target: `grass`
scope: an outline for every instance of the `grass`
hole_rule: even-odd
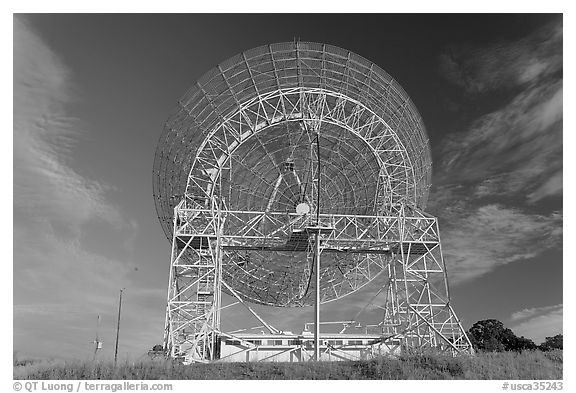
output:
[[[562,380],[563,354],[561,350],[547,352],[536,351],[489,353],[480,353],[474,356],[451,357],[444,355],[405,355],[398,358],[383,357],[378,359],[363,361],[307,363],[226,363],[198,364],[187,366],[164,360],[153,360],[131,363],[119,363],[116,367],[110,362],[70,362],[60,361],[14,362],[14,379],[53,380],[63,379],[116,380],[129,379],[145,380],[168,379],[172,380],[235,379],[305,379],[309,380],[346,379],[382,379],[386,380],[419,379],[471,379]]]

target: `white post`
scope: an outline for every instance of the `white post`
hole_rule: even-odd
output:
[[[320,360],[320,231],[318,230],[316,234],[315,255],[315,267],[314,265],[315,275],[316,288],[315,299],[315,332],[314,336],[315,350],[315,360],[318,361]]]

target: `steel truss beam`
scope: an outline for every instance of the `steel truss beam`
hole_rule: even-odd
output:
[[[415,175],[410,155],[394,130],[379,116],[362,103],[343,94],[318,88],[297,87],[279,90],[260,95],[239,105],[237,110],[223,118],[216,128],[208,134],[198,149],[187,181],[186,196],[190,203],[197,203],[197,207],[205,207],[211,197],[226,194],[221,188],[221,178],[230,164],[230,160],[237,148],[247,141],[279,123],[303,122],[307,130],[320,130],[322,123],[335,125],[347,130],[367,144],[376,158],[381,169],[378,181],[378,194],[374,197],[375,210],[384,215],[383,207],[398,204],[415,204],[419,197],[418,180]]]
[[[176,206],[174,214],[174,232],[166,322],[165,343],[171,357],[184,357],[189,361],[208,361],[218,359],[218,337],[230,335],[220,331],[221,293],[222,289],[234,296],[272,333],[278,333],[277,329],[269,325],[244,303],[243,295],[235,291],[222,278],[223,255],[229,250],[243,249],[269,251],[289,249],[310,253],[311,246],[303,248],[293,241],[295,234],[303,235],[299,241],[309,245],[316,236],[306,236],[308,228],[315,224],[320,237],[321,253],[384,255],[388,258],[367,258],[366,262],[347,276],[352,284],[355,275],[365,275],[370,281],[384,272],[383,287],[379,293],[385,297],[373,303],[382,310],[382,319],[376,326],[381,334],[383,344],[394,338],[400,339],[405,347],[415,349],[432,347],[455,353],[472,350],[471,345],[450,303],[445,264],[442,255],[437,219],[418,210],[401,205],[390,206],[388,210],[396,212],[394,216],[329,215],[320,213],[318,226],[315,216],[288,213],[233,211],[227,210],[213,198],[209,209],[192,207],[184,200]],[[339,298],[340,285],[324,284],[321,288],[321,302]]]

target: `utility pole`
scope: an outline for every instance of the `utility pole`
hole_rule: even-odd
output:
[[[118,312],[117,326],[116,337],[115,348],[114,361],[115,366],[117,361],[118,348],[119,336],[120,324],[121,312],[122,300],[122,296],[124,288],[120,289],[119,303]]]
[[[98,315],[97,318],[96,334],[95,341],[94,340],[95,347],[93,357],[93,361],[97,360],[96,359],[97,354],[98,350],[102,348],[102,344],[99,339],[100,316],[101,315]]]

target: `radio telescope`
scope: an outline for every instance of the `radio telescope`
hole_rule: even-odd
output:
[[[377,325],[383,342],[393,337],[401,340],[404,348],[441,347],[453,352],[471,351],[471,346],[451,306],[436,217],[424,213],[431,180],[431,155],[424,124],[414,104],[397,82],[377,65],[345,49],[317,43],[293,42],[261,46],[236,55],[204,74],[194,86],[183,96],[167,122],[157,148],[153,169],[155,203],[162,227],[172,246],[166,318],[165,347],[170,356],[202,361],[218,359],[219,338],[235,336],[220,330],[221,291],[238,299],[273,333],[281,333],[254,313],[246,302],[279,307],[316,306],[314,359],[320,358],[320,305],[343,297],[378,279],[385,299],[381,303],[382,317]]]

